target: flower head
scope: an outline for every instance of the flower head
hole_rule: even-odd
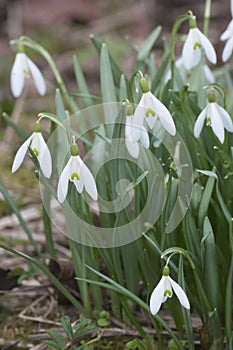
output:
[[[149,138],[147,130],[142,126],[144,125],[137,125],[134,119],[133,110],[132,105],[127,105],[127,111],[125,127],[125,139],[127,149],[131,156],[135,158],[138,158],[139,154],[139,147],[138,142],[134,142],[135,132],[138,136],[137,137],[138,141],[140,141],[147,150],[149,147]]]
[[[205,51],[206,56],[211,63],[215,64],[217,60],[217,58],[215,50],[213,46],[209,40],[196,26],[196,20],[194,16],[190,19],[190,27],[189,32],[183,47],[182,54],[183,62],[186,69],[190,69],[194,67],[200,62],[201,56],[201,50],[203,47],[204,53]]]
[[[233,123],[231,118],[227,111],[223,108],[217,104],[215,96],[215,94],[211,91],[208,96],[209,101],[207,105],[204,109],[199,115],[195,123],[194,130],[194,135],[197,139],[198,138],[202,130],[205,120],[207,120],[207,125],[210,125],[214,133],[222,144],[224,141],[224,128],[230,132],[233,132]]]
[[[150,298],[150,308],[151,312],[153,315],[157,314],[160,308],[162,303],[164,303],[167,299],[172,297],[174,291],[178,298],[182,306],[186,308],[186,309],[190,309],[190,306],[189,301],[184,291],[169,275],[169,267],[165,266],[163,271],[163,275],[161,279],[153,291]]]
[[[233,18],[228,25],[226,29],[222,34],[220,38],[221,41],[223,41],[227,40],[225,46],[223,50],[222,57],[223,62],[226,62],[230,57],[232,53],[233,49]]]
[[[15,156],[12,167],[12,173],[16,172],[22,164],[26,154],[28,147],[30,147],[34,153],[38,160],[41,170],[45,177],[50,178],[52,171],[52,161],[51,157],[50,152],[46,143],[45,142],[43,137],[40,131],[40,126],[39,122],[36,122],[35,125],[34,131],[30,137],[24,142],[18,150]]]
[[[144,118],[151,130],[153,128],[156,122],[157,118],[159,119],[162,125],[166,131],[172,135],[175,135],[176,131],[175,125],[171,115],[169,111],[162,102],[157,99],[151,92],[149,89],[148,84],[145,78],[140,78],[140,84],[142,88],[143,94],[139,103],[135,110],[133,118],[134,124],[142,127]],[[134,139],[134,143],[140,139],[141,131],[138,127],[138,131],[135,131],[133,139]]]
[[[14,63],[11,72],[10,82],[11,86],[11,90],[14,97],[18,97],[21,95],[24,85],[25,79],[30,77],[31,75],[33,79],[38,92],[40,95],[44,95],[46,91],[46,87],[44,79],[39,69],[38,68],[30,58],[23,52],[18,52],[16,55]]]
[[[92,174],[88,168],[84,163],[80,157],[78,153],[78,147],[76,143],[71,144],[71,156],[69,160],[63,170],[61,174],[59,179],[57,191],[58,200],[61,204],[65,200],[68,190],[68,185],[70,180],[74,184],[79,194],[82,192],[84,188],[93,200],[97,200],[98,195],[96,185],[94,178]]]

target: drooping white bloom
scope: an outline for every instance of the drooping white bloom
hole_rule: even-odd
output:
[[[181,57],[175,61],[175,66],[176,68],[179,72],[180,78],[181,78],[183,83],[185,84],[187,82],[187,78],[190,73],[189,74],[189,70],[186,69],[184,65],[182,57]],[[205,64],[200,68],[202,68],[207,82],[209,83],[213,83],[215,82],[215,78],[211,70],[207,64]],[[167,83],[170,78],[171,80],[171,70],[169,70],[166,75],[164,82]]]
[[[153,315],[157,314],[160,308],[162,303],[164,303],[167,299],[172,297],[174,291],[180,302],[182,306],[186,308],[186,309],[190,309],[190,306],[189,301],[184,291],[169,275],[169,270],[168,266],[165,266],[162,278],[161,279],[153,291],[150,298],[150,310]]]
[[[24,142],[18,150],[15,156],[12,167],[12,173],[16,172],[22,164],[29,146],[31,148],[38,160],[41,170],[45,177],[50,178],[52,171],[52,161],[49,149],[40,131],[40,126],[38,121],[36,124],[35,122],[35,127],[34,131],[30,137]]]
[[[78,148],[75,143],[71,145],[71,156],[69,160],[63,170],[60,176],[58,184],[57,193],[59,203],[63,203],[67,195],[69,181],[73,182],[79,194],[82,192],[84,188],[93,200],[97,200],[98,195],[95,181],[93,176],[91,172],[88,168],[84,163],[78,154]]]
[[[46,90],[46,85],[43,77],[40,71],[36,65],[34,63],[25,53],[21,52],[19,52],[18,54],[17,52],[15,59],[11,72],[10,80],[11,90],[14,97],[18,97],[21,95],[24,85],[25,79],[30,77],[31,75],[33,79],[36,87],[39,94],[43,96],[45,94]]]
[[[226,29],[222,34],[220,38],[221,41],[223,41],[227,40],[223,50],[222,57],[222,61],[225,62],[229,59],[232,53],[233,49],[233,18],[228,25]]]
[[[190,27],[189,32],[183,47],[182,53],[182,57],[184,65],[186,69],[190,69],[194,67],[200,62],[201,57],[202,47],[209,61],[214,64],[217,62],[217,58],[215,50],[212,44],[208,38],[196,27],[196,21],[194,16],[190,21]]]
[[[143,125],[137,125],[135,121],[134,120],[134,115],[130,113],[132,112],[130,108],[128,108],[130,114],[126,116],[125,131],[125,140],[127,149],[131,156],[135,158],[138,158],[139,154],[139,150],[140,150],[138,142],[134,142],[134,135],[136,132],[139,137],[138,136],[138,141],[140,141],[147,150],[149,147],[149,138],[147,130],[145,129]]]
[[[218,105],[216,101],[215,96],[211,91],[208,97],[209,101],[207,105],[204,109],[199,115],[195,123],[194,130],[194,135],[197,139],[198,138],[202,130],[205,120],[207,120],[207,125],[210,125],[214,133],[222,144],[224,141],[224,128],[230,132],[233,132],[233,123],[231,118],[227,111],[222,107]]]
[[[149,89],[148,84],[145,78],[141,78],[140,83],[143,93],[140,101],[135,110],[133,118],[133,123],[139,127],[135,130],[132,136],[133,142],[137,142],[141,136],[141,128],[143,125],[144,118],[151,130],[153,128],[158,118],[166,131],[172,135],[175,135],[176,131],[175,125],[172,117],[169,111],[163,103],[153,95]]]

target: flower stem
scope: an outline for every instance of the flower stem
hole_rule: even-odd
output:
[[[207,36],[208,36],[208,32],[210,16],[211,6],[211,0],[206,0],[205,4],[204,17],[203,33]]]

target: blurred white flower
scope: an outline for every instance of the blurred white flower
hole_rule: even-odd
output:
[[[224,141],[224,128],[230,132],[233,132],[233,123],[231,118],[227,111],[223,108],[217,104],[214,93],[210,91],[208,98],[209,101],[207,105],[204,109],[199,115],[195,123],[194,130],[194,135],[197,139],[199,137],[203,127],[205,120],[207,120],[207,125],[210,125],[214,133],[222,144]]]
[[[145,119],[151,130],[153,128],[156,122],[157,118],[159,119],[162,125],[166,131],[172,135],[175,135],[176,131],[175,125],[172,117],[169,111],[162,102],[157,99],[149,90],[148,84],[145,78],[141,78],[140,83],[143,93],[140,101],[135,110],[133,118],[133,123],[138,126],[142,126]],[[141,134],[141,129],[137,128],[133,134],[133,142],[137,142],[140,138]]]
[[[186,309],[190,309],[190,306],[189,301],[184,291],[169,275],[169,270],[168,266],[165,266],[163,271],[163,275],[161,279],[153,291],[150,298],[150,310],[153,315],[157,314],[160,308],[162,303],[163,303],[168,299],[166,298],[171,298],[173,294],[173,289],[182,306],[186,308]]]
[[[60,176],[58,184],[57,193],[59,203],[63,203],[67,195],[69,181],[73,182],[79,194],[82,192],[84,188],[93,200],[97,200],[98,195],[95,181],[93,176],[91,172],[88,168],[84,163],[78,154],[78,147],[75,142],[71,146],[71,156],[69,160],[63,170]]]
[[[181,57],[175,61],[175,64],[176,68],[179,72],[180,78],[181,78],[183,83],[185,84],[187,81],[188,74],[190,74],[188,70],[185,68],[182,57]],[[206,80],[209,83],[213,83],[215,82],[215,78],[211,70],[206,63],[202,67]],[[166,84],[170,78],[171,80],[171,70],[169,70],[166,75],[164,81]]]
[[[17,52],[15,59],[11,72],[10,80],[11,90],[14,97],[18,97],[21,95],[24,85],[25,79],[30,77],[31,75],[33,79],[38,92],[40,95],[44,95],[46,91],[46,87],[44,79],[40,71],[36,65],[34,63],[25,53],[21,52],[19,52],[18,54]]]
[[[222,61],[225,62],[229,59],[232,54],[233,48],[233,18],[228,25],[226,29],[222,34],[220,37],[220,40],[223,41],[227,40],[222,53]]]
[[[131,156],[135,158],[138,158],[139,154],[139,150],[140,150],[138,142],[134,142],[134,136],[136,132],[137,136],[139,142],[140,141],[147,150],[149,147],[149,138],[147,130],[142,126],[144,125],[137,125],[134,120],[134,117],[131,104],[130,106],[127,106],[128,111],[126,111],[130,114],[126,115],[125,132],[125,140],[127,149]]]
[[[190,27],[189,32],[183,47],[182,53],[182,57],[184,65],[186,69],[190,69],[194,67],[200,62],[201,57],[202,47],[209,61],[214,64],[217,62],[217,58],[215,50],[212,44],[209,40],[196,26],[196,21],[194,16],[190,21]]]
[[[26,154],[28,147],[30,147],[34,153],[38,160],[41,170],[45,177],[50,178],[52,171],[52,161],[49,149],[40,131],[40,126],[39,122],[36,122],[35,125],[34,131],[30,137],[24,142],[18,150],[15,156],[12,167],[12,173],[16,172],[22,164]]]

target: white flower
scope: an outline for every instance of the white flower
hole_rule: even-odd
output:
[[[230,57],[232,53],[233,49],[233,19],[232,19],[229,24],[227,28],[222,34],[220,38],[221,41],[223,41],[227,40],[225,46],[223,50],[222,57],[223,62],[226,62]]]
[[[214,133],[222,144],[224,141],[224,128],[230,132],[233,132],[233,123],[230,116],[226,110],[220,106],[219,106],[215,100],[215,97],[211,99],[214,96],[209,96],[209,101],[207,105],[204,109],[199,115],[195,123],[194,130],[194,135],[197,139],[198,138],[202,130],[205,121],[207,118],[207,124],[210,125]]]
[[[17,52],[15,59],[11,72],[10,82],[11,86],[11,90],[14,97],[18,97],[21,95],[24,85],[25,79],[29,77],[31,75],[33,79],[38,92],[40,95],[44,95],[46,91],[46,87],[44,79],[40,71],[36,65],[34,63],[25,53],[19,52],[18,54]]]
[[[151,129],[153,128],[158,117],[162,125],[166,131],[172,135],[175,135],[176,131],[175,125],[171,115],[169,111],[162,102],[157,99],[149,90],[148,84],[145,78],[141,78],[140,83],[143,93],[140,101],[135,110],[133,118],[133,123],[139,127],[134,131],[133,136],[133,142],[137,142],[140,138],[141,132],[140,126],[144,126],[143,125],[144,118]]]
[[[187,79],[188,74],[189,76],[189,71],[185,68],[182,57],[181,57],[175,61],[175,66],[178,71],[183,83],[186,83]],[[212,72],[206,63],[200,68],[202,68],[207,82],[209,83],[213,83],[215,82],[215,78]],[[164,82],[167,83],[170,78],[171,80],[171,70],[169,70],[166,75]]]
[[[134,142],[134,137],[135,133],[139,136],[138,139],[143,145],[147,150],[149,147],[149,138],[147,130],[141,125],[136,125],[134,121],[134,116],[132,115],[127,115],[126,117],[125,130],[125,140],[127,149],[131,156],[135,158],[138,158],[139,154],[139,147],[138,142]]]
[[[163,303],[168,299],[166,298],[171,298],[173,294],[173,289],[177,296],[182,306],[186,308],[186,309],[190,309],[190,306],[189,301],[184,291],[169,275],[169,269],[166,265],[163,271],[165,271],[161,279],[153,291],[150,298],[150,310],[153,315],[157,314],[160,308],[162,303]]]
[[[40,130],[39,124],[35,123],[35,130],[32,134],[21,146],[18,150],[15,156],[12,167],[12,173],[16,172],[22,164],[29,146],[31,148],[38,160],[41,170],[45,177],[50,178],[52,171],[52,161],[51,157],[50,152],[46,143],[45,142]]]
[[[69,160],[63,170],[60,176],[58,184],[57,193],[59,203],[63,203],[67,195],[69,181],[73,182],[78,192],[81,193],[84,188],[93,200],[97,200],[98,195],[96,185],[94,178],[92,174],[88,168],[84,163],[78,154],[78,148],[75,143],[71,145],[71,156]]]
[[[194,67],[200,62],[201,56],[201,49],[203,48],[208,59],[211,63],[215,64],[217,60],[217,58],[215,50],[213,46],[207,37],[196,27],[196,22],[194,17],[190,21],[190,27],[189,32],[183,47],[182,53],[182,57],[184,65],[186,69],[190,69]]]

